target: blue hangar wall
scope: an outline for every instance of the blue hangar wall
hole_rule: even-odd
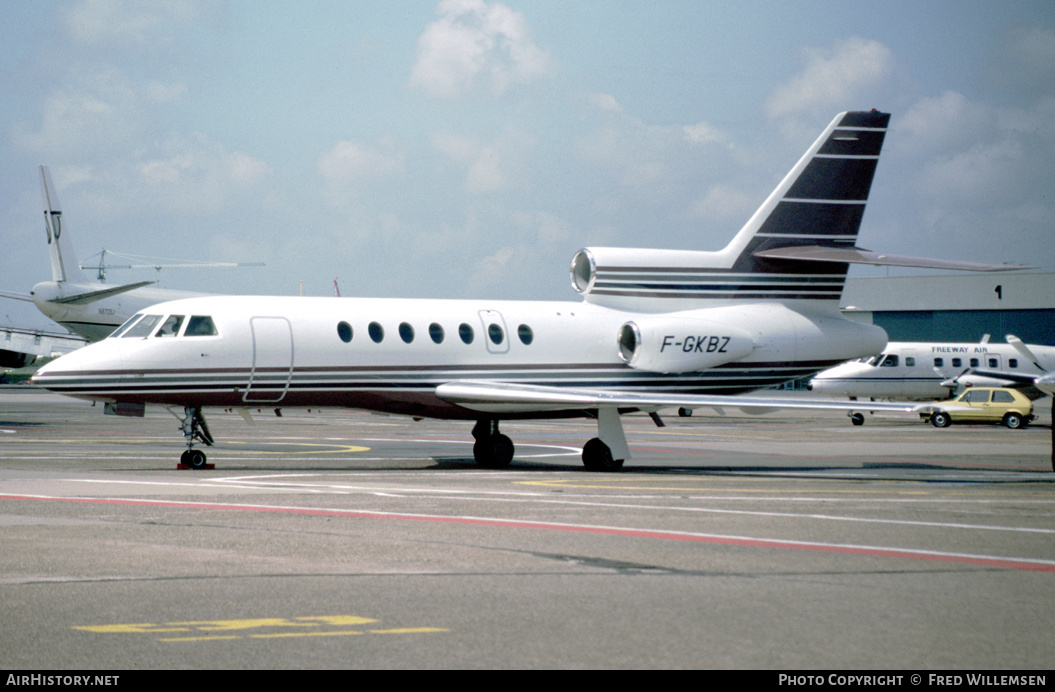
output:
[[[1055,345],[1055,273],[999,273],[859,278],[848,278],[841,305],[847,316],[877,325],[886,330],[891,341],[979,341],[986,333],[1001,343],[1007,334],[1012,334],[1031,344]]]

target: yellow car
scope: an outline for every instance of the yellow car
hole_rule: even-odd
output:
[[[1003,388],[974,387],[967,390],[951,401],[945,402],[936,402],[922,406],[920,416],[926,422],[930,422],[936,427],[946,427],[953,423],[967,423],[980,422],[1001,423],[1011,429],[1025,428],[1035,417],[1032,413],[1032,402],[1018,390]]]

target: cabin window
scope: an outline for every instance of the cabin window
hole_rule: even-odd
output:
[[[125,333],[123,338],[148,337],[154,330],[158,323],[161,319],[161,315],[146,315],[130,329]]]
[[[906,357],[905,359],[905,363],[906,367],[914,367],[915,365],[915,361],[914,357]]]
[[[443,327],[437,323],[431,323],[429,326],[429,334],[434,343],[439,344],[443,342],[445,335]]]
[[[337,326],[337,332],[340,339],[346,343],[351,343],[353,336],[353,330],[350,324],[342,320]]]
[[[177,335],[184,320],[184,315],[171,315],[165,320],[160,329],[156,332],[155,337],[173,337]]]
[[[379,344],[384,338],[384,329],[378,322],[371,322],[368,326],[368,332],[372,341]]]
[[[952,361],[952,366],[957,368],[962,366],[962,359],[958,358],[953,358]]]
[[[934,358],[934,367],[943,367],[944,363],[944,362],[943,358],[938,357],[940,358]]]
[[[998,368],[999,366],[999,362],[997,358],[988,358],[987,363],[989,368]]]
[[[400,337],[405,343],[410,344],[414,339],[415,333],[413,328],[408,322],[404,322],[399,325],[398,329]]]
[[[1016,358],[1010,358],[1008,362],[1010,368],[1018,368],[1018,362]]]
[[[503,343],[504,339],[504,333],[500,325],[493,323],[488,326],[488,337],[495,345],[499,345]]]
[[[217,335],[217,331],[211,316],[190,316],[183,336],[213,336]]]
[[[971,358],[969,361],[970,367],[978,367],[979,363],[979,359],[977,358]]]
[[[474,331],[472,327],[465,323],[459,325],[458,333],[461,340],[466,344],[471,344],[474,339]]]
[[[129,319],[109,336],[112,338],[117,338],[134,324],[143,316],[142,313],[138,313]]]
[[[521,324],[518,328],[518,337],[524,345],[530,345],[533,341],[533,331],[527,324]]]

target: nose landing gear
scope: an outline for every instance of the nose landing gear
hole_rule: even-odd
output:
[[[176,468],[198,470],[215,468],[213,464],[208,464],[206,455],[200,450],[194,448],[195,440],[199,441],[208,446],[213,446],[213,438],[206,423],[201,407],[185,406],[184,415],[181,419],[181,428],[187,443],[187,450],[182,453],[179,464]]]

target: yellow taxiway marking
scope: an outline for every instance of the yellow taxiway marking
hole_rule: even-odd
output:
[[[366,634],[408,634],[449,632],[446,628],[426,627],[416,627],[373,629],[336,629],[378,623],[376,618],[348,615],[329,615],[325,616],[305,616],[290,618],[253,618],[220,620],[182,621],[162,623],[133,623],[81,626],[74,626],[73,629],[100,634],[166,634],[185,633],[187,636],[172,636],[160,637],[157,641],[170,642],[191,642],[248,639],[271,639],[303,637],[360,636]],[[267,632],[251,632],[259,629],[288,630]]]

